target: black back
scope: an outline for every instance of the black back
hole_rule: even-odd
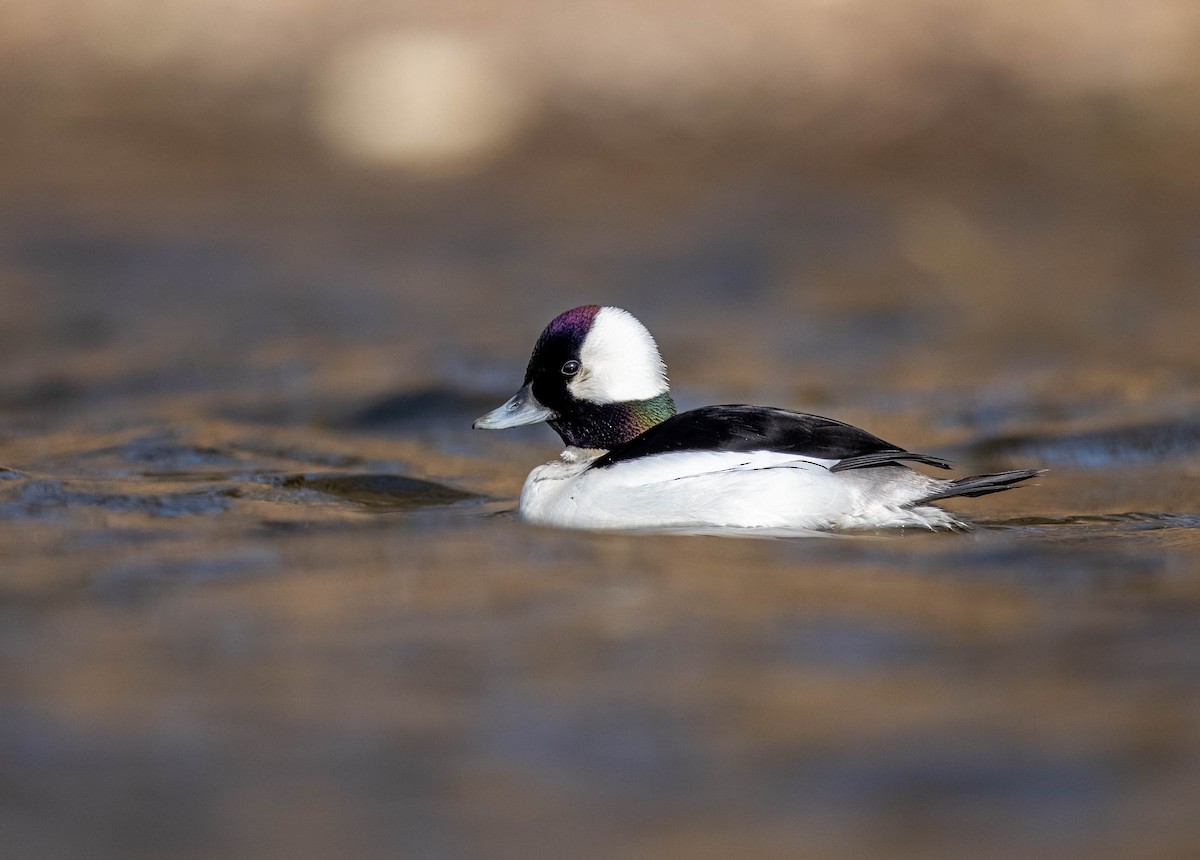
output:
[[[886,465],[906,460],[920,462],[940,468],[950,468],[949,463],[939,458],[908,452],[854,426],[828,418],[781,409],[741,405],[706,406],[676,415],[652,427],[630,441],[618,445],[592,463],[592,468],[604,468],[618,463],[669,452],[718,450],[739,452],[776,451],[808,457],[838,461],[830,471]]]

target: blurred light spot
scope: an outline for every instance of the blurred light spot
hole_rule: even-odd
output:
[[[529,119],[530,94],[505,68],[489,45],[478,38],[458,34],[406,33],[378,34],[343,46],[319,72],[312,116],[318,132],[334,152],[349,160],[363,164],[435,172],[468,168],[498,155],[513,144]]]

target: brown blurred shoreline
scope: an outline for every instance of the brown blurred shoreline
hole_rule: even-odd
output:
[[[413,4],[398,10],[382,3],[254,2],[230,5],[77,0],[0,9],[0,121],[9,130],[0,141],[0,187],[7,195],[240,195],[252,189],[305,193],[354,188],[393,193],[500,178],[520,187],[651,185],[662,187],[745,174],[878,186],[890,179],[964,186],[1026,181],[1121,197],[1191,200],[1200,192],[1199,55],[1178,46],[1200,42],[1200,9],[1186,2],[1112,3],[1082,11],[1069,2],[951,4],[930,0],[897,6],[878,0],[778,3],[555,4],[550,2]],[[390,40],[424,58],[434,81],[468,65],[466,81],[442,94],[474,107],[512,94],[513,110],[496,131],[441,162],[436,152],[366,161],[322,136],[316,103],[340,55]],[[370,110],[406,84],[375,81]],[[421,77],[420,64],[399,72]]]

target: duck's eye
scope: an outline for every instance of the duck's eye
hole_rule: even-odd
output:
[[[573,376],[579,372],[581,366],[579,361],[573,359],[568,361],[561,367],[561,373],[565,376]]]

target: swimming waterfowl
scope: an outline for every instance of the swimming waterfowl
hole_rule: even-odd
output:
[[[1018,470],[953,479],[934,478],[908,466],[909,462],[946,470],[952,467],[943,458],[909,452],[850,424],[780,408],[717,404],[677,414],[659,349],[650,333],[628,310],[587,304],[567,311],[550,322],[535,344],[521,389],[503,405],[473,422],[476,429],[500,429],[546,421],[567,445],[558,459],[532,470],[525,482],[518,505],[521,518],[537,524],[589,529],[752,530],[814,531],[916,527],[935,529],[964,527],[964,523],[932,503],[957,496],[979,496],[1009,489],[1041,473],[1037,470]]]

